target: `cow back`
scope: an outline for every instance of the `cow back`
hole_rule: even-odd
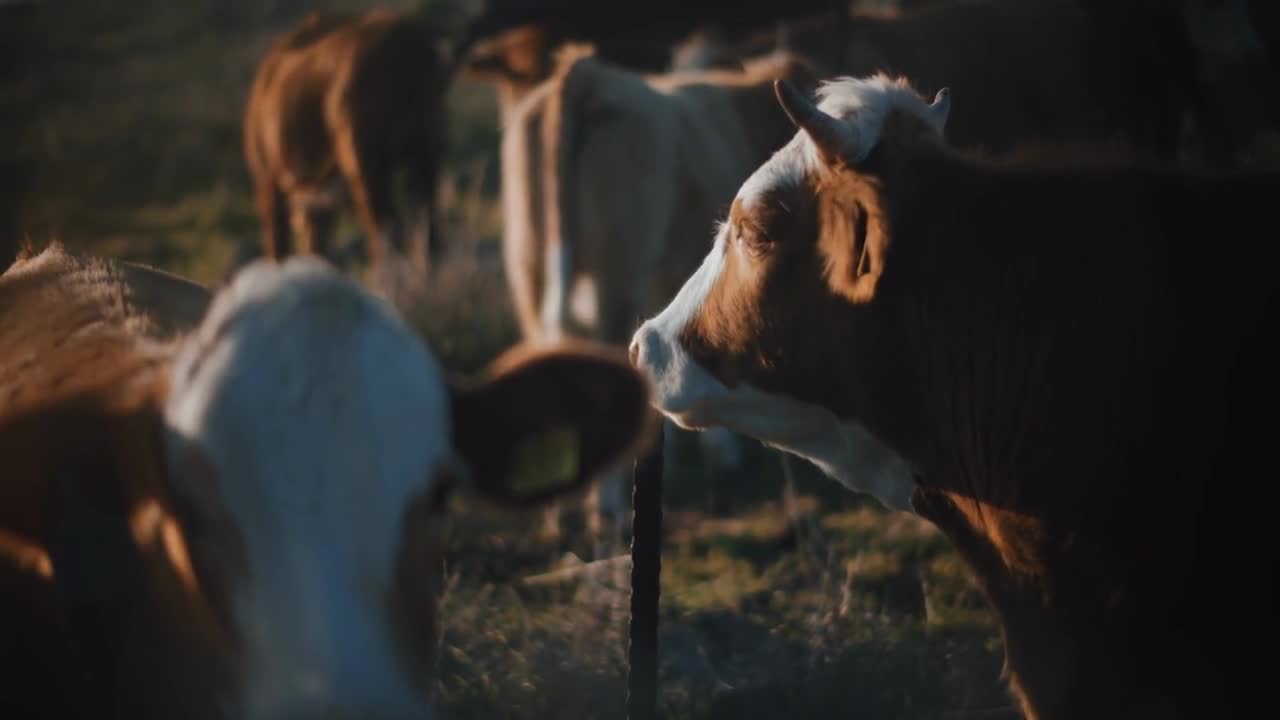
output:
[[[141,265],[117,260],[73,255],[56,243],[37,255],[20,258],[0,278],[0,402],[0,412],[19,404],[47,399],[50,393],[61,395],[77,391],[80,384],[96,384],[115,377],[123,379],[135,371],[133,360],[117,365],[105,360],[137,341],[161,354],[161,348],[198,324],[211,298],[207,289],[183,278]],[[137,362],[149,362],[147,353],[137,354]]]

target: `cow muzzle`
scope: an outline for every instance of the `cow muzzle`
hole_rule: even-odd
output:
[[[666,336],[647,322],[634,335],[629,350],[632,364],[650,380],[652,391],[652,405],[679,426],[689,430],[701,430],[718,425],[715,409],[730,392],[728,388],[694,360],[690,353],[675,340]]]

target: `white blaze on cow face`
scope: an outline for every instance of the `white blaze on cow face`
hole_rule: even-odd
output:
[[[727,225],[720,228],[711,252],[664,311],[644,323],[634,336],[631,348],[632,361],[651,378],[654,406],[681,427],[697,430],[722,428],[758,439],[765,444],[804,458],[850,489],[873,495],[890,509],[910,510],[910,498],[914,485],[913,468],[857,423],[843,421],[827,409],[743,384],[730,389],[694,360],[681,341],[729,262],[744,262],[736,245],[731,249],[726,240]],[[843,78],[821,86],[819,109],[840,123],[832,128],[844,161],[864,160],[874,146],[886,115],[893,109],[912,112],[941,134],[949,111],[950,95],[945,89],[929,104],[903,81],[877,76],[865,79]],[[822,152],[807,132],[800,132],[748,178],[735,197],[746,213],[775,195],[800,188],[830,160],[830,145]]]
[[[800,186],[817,167],[818,160],[813,146],[802,133],[798,133],[795,137],[748,177],[739,190],[735,199],[742,204],[744,210],[750,211],[758,202],[762,202],[769,193],[779,189]]]
[[[437,469],[452,462],[448,394],[439,366],[416,336],[384,305],[311,257],[297,257],[279,266],[263,260],[243,270],[215,301],[205,322],[177,358],[166,416],[172,458],[194,445],[211,461],[214,488],[203,491],[221,501],[241,537],[248,574],[230,587],[232,616],[244,641],[242,717],[275,717],[324,710],[375,716],[431,718],[431,709],[410,687],[396,657],[388,607],[405,512],[413,499],[429,491]]]
[[[674,300],[657,316],[646,322],[634,336],[631,346],[631,356],[651,378],[655,403],[680,426],[687,429],[702,429],[711,423],[700,423],[696,406],[708,396],[724,391],[723,385],[695,363],[676,341],[681,331],[689,324],[713,287],[724,266],[725,256],[725,231],[722,226],[710,253],[677,294]]]

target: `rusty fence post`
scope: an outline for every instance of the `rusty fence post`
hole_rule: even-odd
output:
[[[627,691],[627,720],[656,720],[658,689],[658,641],[663,481],[663,451],[665,428],[660,425],[653,445],[636,460],[634,471],[633,507],[631,553],[631,585]]]

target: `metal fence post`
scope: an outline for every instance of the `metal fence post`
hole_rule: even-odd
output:
[[[632,561],[628,661],[627,719],[632,720],[656,720],[658,689],[657,674],[663,480],[664,427],[660,426],[653,445],[635,461],[634,476],[631,557]]]

